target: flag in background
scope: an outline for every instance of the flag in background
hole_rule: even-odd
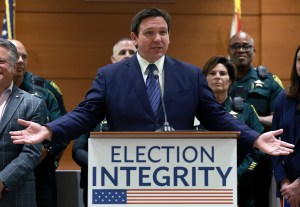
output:
[[[233,0],[234,2],[234,11],[232,23],[231,28],[230,38],[231,37],[238,32],[241,31],[241,0]]]
[[[15,31],[14,25],[15,15],[14,9],[15,3],[14,5],[14,0],[5,0],[5,9],[3,21],[2,32],[2,38],[7,39],[14,39]]]

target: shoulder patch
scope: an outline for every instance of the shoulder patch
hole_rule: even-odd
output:
[[[50,81],[50,84],[54,89],[55,87],[56,91],[62,95],[62,93],[58,86],[57,85],[54,81]]]
[[[274,81],[278,83],[283,89],[284,87],[281,81],[277,75],[273,75],[273,77]]]

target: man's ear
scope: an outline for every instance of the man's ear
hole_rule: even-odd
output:
[[[228,57],[230,57],[230,48],[228,46],[227,51]]]
[[[115,60],[115,58],[112,54],[111,58],[111,62],[113,63],[117,62]]]
[[[253,57],[254,57],[256,53],[256,49],[254,47],[253,49]]]
[[[137,37],[135,33],[133,32],[131,32],[130,36],[134,45],[137,47]]]

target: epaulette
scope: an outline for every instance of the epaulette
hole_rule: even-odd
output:
[[[28,91],[28,92],[34,96],[39,97],[37,98],[41,98],[43,99],[46,95],[46,93],[43,88],[33,87]]]
[[[39,86],[43,88],[46,86],[44,86],[45,82],[45,79],[42,78],[34,75],[32,75],[31,80],[32,83]]]
[[[256,69],[259,77],[263,79],[267,77],[268,73],[267,68],[264,66],[261,65],[256,68]],[[268,74],[272,75],[273,80],[279,84],[282,88],[284,87],[281,81],[277,75],[273,75],[270,73]]]
[[[273,75],[273,77],[274,81],[278,83],[283,89],[284,87],[282,82],[277,75]]]
[[[234,99],[230,98],[231,106],[232,110],[237,111],[242,111],[244,106],[244,102],[243,98],[239,97],[235,97],[233,98]]]

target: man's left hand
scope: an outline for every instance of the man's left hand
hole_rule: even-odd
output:
[[[286,155],[288,155],[293,152],[294,145],[280,140],[275,137],[283,133],[283,129],[278,129],[280,130],[272,131],[271,131],[264,133],[257,138],[252,146],[259,149],[265,153],[273,156]]]

